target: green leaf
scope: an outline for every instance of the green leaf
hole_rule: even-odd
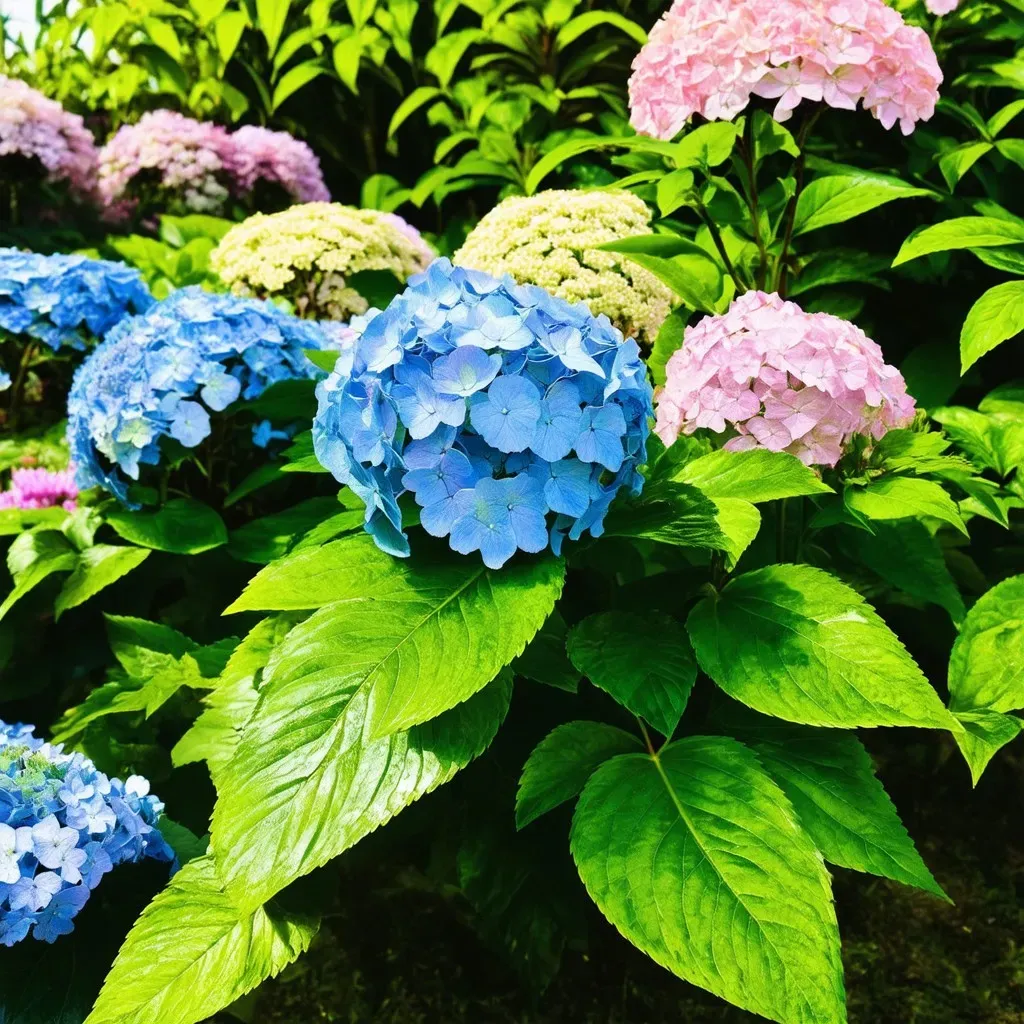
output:
[[[613,504],[605,521],[606,535],[650,540],[678,546],[723,549],[729,545],[718,524],[715,504],[693,485],[671,482],[652,488],[639,500],[621,500]]]
[[[1024,275],[1024,255],[1019,246],[1006,246],[1006,247],[978,248],[969,250],[984,263],[998,270],[1002,270],[1017,275]]]
[[[672,478],[697,487],[710,498],[737,498],[754,503],[812,494],[832,493],[832,489],[819,478],[816,473],[793,455],[760,449],[741,452],[716,451],[686,463]]]
[[[278,82],[274,89],[272,101],[272,111],[276,111],[288,98],[325,72],[326,68],[314,61],[306,61],[289,69]]]
[[[293,544],[314,527],[337,512],[339,507],[336,499],[332,497],[321,497],[309,499],[282,511],[247,523],[230,534],[228,550],[231,555],[241,560],[258,564],[266,564],[286,554]],[[363,520],[361,516],[353,528],[358,528]]]
[[[249,23],[249,18],[243,10],[229,10],[218,16],[213,23],[215,37],[220,58],[225,65],[231,60],[238,46],[242,35]]]
[[[36,527],[43,527],[47,529],[59,529],[68,518],[68,514],[63,508],[57,507],[29,510],[15,509],[0,509],[0,536],[14,536],[31,530]]]
[[[944,153],[939,158],[938,162],[940,170],[951,192],[955,189],[957,184],[976,162],[980,158],[992,150],[992,144],[985,141],[975,141],[966,143]]]
[[[696,678],[696,663],[684,628],[667,614],[652,611],[641,614],[616,611],[589,616],[571,630],[568,642],[569,660],[596,686],[605,691],[632,713],[643,719],[668,738],[672,736],[684,711]]]
[[[285,613],[265,618],[251,630],[232,653],[212,692],[203,698],[204,710],[171,751],[172,762],[177,766],[198,761],[206,761],[215,785],[219,784],[219,771],[228,763],[257,704],[259,683],[264,669],[273,652],[303,615],[294,613]]]
[[[721,312],[724,276],[717,263],[705,253],[698,255],[690,253],[668,259],[641,253],[627,253],[627,258],[650,272],[665,284],[688,306],[696,310],[712,313]]]
[[[577,692],[580,675],[569,660],[566,650],[568,628],[557,607],[520,656],[513,661],[512,668],[515,673],[533,681],[573,693]]]
[[[159,820],[157,827],[162,836],[174,852],[181,866],[205,855],[208,848],[208,838],[199,838],[186,827],[163,816]]]
[[[143,681],[126,676],[114,679],[91,691],[82,703],[65,711],[51,731],[51,743],[65,743],[80,735],[90,723],[111,714],[145,711],[146,699]]]
[[[358,76],[362,59],[364,55],[362,40],[359,34],[352,33],[342,38],[335,44],[332,55],[333,65],[341,81],[354,93],[358,94]]]
[[[866,487],[848,487],[844,494],[845,503],[852,510],[870,520],[896,520],[914,517],[934,518],[947,523],[966,536],[968,533],[955,502],[939,484],[931,480],[898,476],[883,476],[871,482]]]
[[[63,612],[81,604],[137,567],[149,556],[150,550],[145,548],[105,545],[94,545],[81,552],[73,572],[65,581],[55,603],[56,618],[60,618]]]
[[[156,17],[143,18],[142,25],[143,29],[152,42],[166,53],[175,61],[180,63],[182,59],[182,48],[181,43],[171,23]]]
[[[126,672],[135,677],[144,678],[152,672],[153,664],[149,657],[152,652],[178,658],[194,651],[198,645],[177,630],[159,623],[133,617],[107,614],[106,619],[108,640],[115,655]]]
[[[897,266],[928,254],[948,250],[997,246],[1024,242],[1024,222],[996,217],[971,216],[955,218],[917,230],[906,239],[892,264]]]
[[[557,49],[563,49],[588,32],[605,25],[618,29],[627,35],[639,46],[643,46],[647,41],[647,33],[641,26],[619,13],[611,11],[588,11],[565,22],[558,31],[555,42]]]
[[[418,727],[372,740],[367,721],[368,702],[365,690],[312,677],[287,679],[272,665],[256,712],[243,734],[235,755],[221,772],[220,793],[213,820],[213,840],[227,888],[244,907],[257,906],[291,881],[339,855],[422,796],[444,784],[489,746],[507,711],[511,689],[509,678],[500,678],[465,703]],[[305,623],[291,633],[276,661],[281,666],[305,631]]]
[[[488,35],[480,29],[470,28],[443,35],[427,54],[424,63],[425,69],[437,78],[442,89],[448,87],[459,63],[471,45],[488,40]]]
[[[306,358],[318,368],[328,374],[332,373],[337,363],[339,356],[337,350],[325,350],[307,349],[303,351]]]
[[[736,737],[752,747],[765,770],[772,776],[789,799],[801,823],[827,861],[836,865],[910,884],[948,900],[917,851],[883,785],[875,775],[873,763],[862,743],[851,733],[800,726],[777,726],[768,719],[763,727],[737,731]]]
[[[689,130],[675,145],[672,157],[678,167],[694,166],[704,168],[714,167],[725,162],[732,153],[738,136],[737,126],[733,123],[726,121],[715,121]]]
[[[839,940],[828,875],[811,839],[800,828],[786,797],[746,747],[725,737],[693,737],[668,745],[655,758],[644,754],[623,755],[605,762],[589,780],[576,807],[570,846],[584,885],[603,913],[625,937],[674,974],[741,1007],[784,1024],[846,1021]]]
[[[125,940],[86,1024],[193,1024],[216,1013],[281,970],[305,951],[319,928],[316,919],[291,915],[276,906],[256,907],[245,913],[223,891],[212,856],[201,857],[187,863],[145,910]]]
[[[990,711],[1004,712],[1024,708],[1024,574],[1005,579],[985,593],[968,612],[951,654],[949,668],[950,709],[955,712]]]
[[[415,89],[404,98],[395,111],[388,126],[388,139],[392,138],[404,121],[424,105],[443,95],[442,90],[432,86],[420,86]]]
[[[1024,328],[1024,281],[1011,281],[989,288],[972,306],[963,325],[960,338],[961,372],[965,373],[978,359],[1005,341],[1018,335]]]
[[[667,374],[666,368],[668,361],[673,353],[681,347],[687,318],[678,312],[671,312],[660,327],[654,343],[653,350],[647,358],[647,364],[656,387],[664,386]]]
[[[106,513],[106,522],[124,539],[141,546],[178,554],[196,554],[219,546],[227,542],[227,530],[220,516],[210,507],[190,498],[177,498],[155,511],[132,511],[120,509]]]
[[[225,508],[229,507],[246,497],[282,479],[284,471],[281,462],[269,462],[259,466],[245,477],[225,498],[223,503]]]
[[[1004,746],[1016,738],[1024,729],[1024,719],[1017,716],[989,710],[956,712],[955,716],[963,727],[963,731],[953,734],[971,772],[972,784],[976,786],[993,756]]]
[[[830,225],[841,223],[897,199],[935,195],[931,190],[911,186],[897,179],[874,175],[833,175],[814,179],[804,188],[797,202],[794,225],[794,234],[798,235]]]
[[[957,726],[903,645],[859,594],[829,574],[808,565],[777,564],[734,578],[717,597],[705,597],[690,613],[686,624],[701,668],[731,697],[763,713],[802,724],[844,727],[898,725],[949,729]]]
[[[605,761],[620,754],[639,752],[643,749],[639,738],[605,723],[586,721],[572,721],[559,726],[546,736],[532,751],[523,769],[516,798],[516,826],[521,829],[564,802],[574,799],[582,790],[591,774]]]
[[[61,532],[47,530],[20,534],[12,543],[7,555],[8,568],[15,584],[0,606],[0,620],[4,617],[17,601],[51,575],[57,572],[73,570],[77,564],[79,555]]]
[[[723,548],[726,554],[726,565],[728,569],[734,568],[742,555],[756,537],[760,529],[762,520],[759,510],[750,502],[736,498],[711,498],[716,507],[716,518],[726,542]]]
[[[290,0],[256,0],[257,24],[267,42],[269,54],[273,55],[276,51],[285,23],[290,5]]]
[[[924,602],[933,603],[947,610],[954,624],[959,624],[966,613],[964,603],[946,563],[940,545],[924,524],[914,518],[889,522],[874,522],[872,534],[859,530],[853,531],[847,539],[855,561],[866,566],[888,583],[907,594]]]

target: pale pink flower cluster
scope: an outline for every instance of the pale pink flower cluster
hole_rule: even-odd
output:
[[[14,469],[11,474],[11,484],[9,489],[0,493],[0,510],[11,509],[32,510],[60,506],[69,511],[74,510],[79,491],[74,482],[75,471],[73,467],[60,471],[53,471],[41,468]]]
[[[939,16],[943,16],[951,13],[959,7],[960,0],[925,0],[925,7],[932,15]]]
[[[773,116],[783,122],[802,100],[821,101],[833,107],[853,110],[859,101],[888,129],[898,120],[905,135],[933,114],[942,76],[928,36],[922,29],[906,25],[901,15],[882,0],[677,0],[651,31],[648,41],[634,60],[629,87],[632,124],[640,133],[671,140],[695,112],[710,120],[733,119],[748,105],[751,95],[777,99]]]
[[[259,126],[244,126],[231,134],[227,151],[229,168],[238,191],[243,194],[250,192],[259,180],[278,184],[298,203],[330,201],[330,194],[324,182],[318,158],[309,146],[286,132],[274,131]]]
[[[790,452],[808,465],[835,466],[851,436],[864,435],[878,439],[891,428],[910,425],[916,407],[897,368],[885,363],[881,349],[855,325],[826,313],[809,313],[776,295],[752,290],[736,299],[726,314],[706,317],[685,331],[683,345],[668,360],[666,385],[658,393],[656,431],[667,446],[680,435],[703,427],[719,433],[731,428],[736,434],[723,447],[734,452],[757,448]]]
[[[38,159],[46,171],[49,181],[66,181],[73,191],[83,196],[91,192],[95,183],[97,151],[92,135],[85,127],[81,116],[65,111],[61,105],[19,80],[0,75],[0,158],[15,155]]]
[[[159,186],[182,196],[186,207],[193,212],[215,212],[226,198],[228,132],[213,123],[197,121],[170,110],[158,110],[144,114],[136,124],[122,126],[99,152],[99,192],[106,206],[123,208],[132,180],[145,171],[155,171],[159,177]]]

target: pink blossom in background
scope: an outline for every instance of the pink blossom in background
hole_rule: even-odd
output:
[[[50,181],[66,181],[75,192],[82,196],[88,195],[95,186],[97,151],[92,135],[85,127],[82,117],[65,111],[61,105],[19,80],[0,75],[0,158],[15,154],[38,159],[45,168]]]
[[[808,465],[835,466],[849,440],[858,434],[880,439],[889,429],[910,425],[916,408],[899,370],[885,363],[880,347],[853,324],[826,313],[809,313],[776,295],[753,290],[737,298],[724,315],[709,316],[685,330],[683,344],[667,362],[667,382],[656,396],[656,431],[666,445],[699,428],[737,432],[723,447],[736,451],[760,447],[794,454]]]
[[[145,113],[136,124],[122,126],[99,152],[99,190],[104,203],[111,208],[124,210],[129,188],[134,178],[146,171],[156,171],[162,188],[178,193],[189,211],[211,213],[218,212],[227,197],[229,135],[225,129],[212,123],[197,121],[167,109]]]
[[[318,158],[309,146],[288,133],[255,126],[244,126],[231,134],[227,153],[229,169],[241,194],[249,193],[259,180],[277,183],[298,203],[330,201],[331,197],[323,179]]]
[[[65,470],[55,471],[40,468],[26,469],[14,469],[11,474],[11,484],[8,490],[0,492],[0,510],[9,509],[33,510],[59,506],[70,512],[75,508],[78,489],[74,482],[74,467]]]
[[[428,265],[437,257],[437,253],[416,228],[400,216],[394,213],[383,213],[382,217],[416,245],[423,259],[424,265]]]
[[[904,134],[910,134],[917,121],[932,117],[943,77],[925,30],[905,24],[900,14],[880,0],[677,0],[651,31],[648,41],[634,60],[629,86],[631,121],[638,132],[663,139],[672,139],[695,113],[710,120],[735,118],[748,104],[752,95],[776,99],[774,118],[783,122],[803,99],[851,110],[861,101],[888,130],[898,121]]]
[[[933,15],[937,16],[941,16],[954,12],[959,6],[961,0],[925,0],[926,9]]]

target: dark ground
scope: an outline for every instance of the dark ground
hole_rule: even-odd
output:
[[[866,736],[885,781],[925,859],[956,904],[952,907],[922,892],[837,868],[835,887],[846,969],[851,1024],[1024,1024],[1024,751],[1003,750],[973,794],[965,767],[939,736],[897,747],[907,732]],[[371,868],[345,884],[340,913],[328,923],[310,954],[256,994],[245,1013],[253,1024],[674,1024],[736,1024],[761,1020],[725,1005],[669,975],[634,950],[596,915],[587,921],[588,949],[566,951],[561,972],[542,997],[532,1001],[502,959],[481,946],[458,899],[414,888],[393,889],[393,874]]]

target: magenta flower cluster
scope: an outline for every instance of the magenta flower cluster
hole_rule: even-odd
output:
[[[59,471],[53,471],[42,468],[22,468],[12,470],[10,488],[0,493],[0,510],[12,509],[35,510],[59,506],[70,512],[76,507],[76,500],[79,492],[74,480],[74,467]]]
[[[97,152],[93,138],[80,116],[65,111],[61,105],[19,80],[0,75],[0,162],[4,157],[15,156],[38,160],[44,169],[48,180],[55,182],[66,182],[78,196],[86,196],[93,190],[96,174]]]
[[[942,75],[928,36],[922,29],[906,25],[901,15],[882,0],[677,0],[652,30],[648,41],[635,59],[629,87],[632,124],[639,133],[670,140],[695,113],[710,120],[735,118],[748,104],[752,95],[776,99],[774,118],[783,122],[802,100],[821,102],[833,107],[853,110],[860,101],[888,130],[898,121],[904,134],[910,134],[918,120],[927,120],[934,112]]]
[[[230,135],[228,140],[227,161],[236,189],[243,194],[251,192],[259,180],[278,185],[297,203],[320,202],[330,201],[330,194],[324,183],[318,158],[309,146],[286,132],[274,131],[259,126],[244,126]]]
[[[244,127],[233,133],[211,122],[201,122],[167,109],[146,113],[136,124],[122,126],[99,153],[99,191],[104,204],[116,215],[128,213],[134,208],[142,174],[156,175],[159,188],[180,201],[187,212],[219,213],[230,196],[245,197],[260,180],[279,185],[297,202],[330,200],[316,156],[308,146],[285,132],[275,132],[262,128]]]
[[[915,405],[898,370],[885,363],[881,349],[856,326],[831,314],[809,313],[776,295],[753,290],[736,299],[726,314],[707,317],[685,331],[683,345],[668,359],[666,384],[657,396],[656,431],[666,445],[699,428],[736,434],[723,447],[736,451],[761,448],[792,453],[808,465],[835,466],[854,434],[880,438],[891,428],[907,426],[914,418]]]

